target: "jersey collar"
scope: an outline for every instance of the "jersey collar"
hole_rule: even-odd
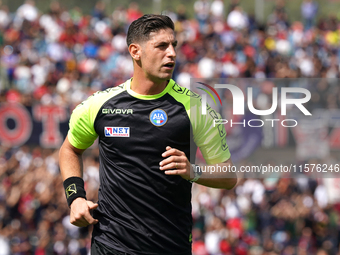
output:
[[[163,96],[164,95],[174,86],[175,82],[174,80],[170,79],[167,85],[163,91],[161,93],[153,95],[142,95],[135,92],[130,88],[132,78],[125,82],[125,86],[128,93],[132,96],[139,99],[146,100],[152,100],[157,99]]]

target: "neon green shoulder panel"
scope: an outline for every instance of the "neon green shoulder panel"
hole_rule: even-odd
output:
[[[104,91],[99,91],[95,93],[76,107],[73,111],[70,120],[69,124],[68,139],[71,144],[75,147],[79,149],[85,149],[91,146],[98,136],[94,128],[94,122],[99,110],[106,101],[124,91],[125,89],[125,84],[116,87],[110,88]]]
[[[194,142],[200,149],[207,164],[215,164],[224,162],[230,158],[230,153],[226,141],[226,132],[224,126],[221,124],[214,126],[214,119],[221,119],[221,117],[218,113],[208,106],[207,107],[207,112],[206,116],[201,113],[201,97],[197,94],[185,88],[180,86],[171,80],[173,83],[172,89],[168,93],[177,101],[183,104],[188,115],[192,126]]]

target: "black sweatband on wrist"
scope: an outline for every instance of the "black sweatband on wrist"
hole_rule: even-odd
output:
[[[82,178],[78,177],[69,177],[63,182],[64,190],[65,188],[65,193],[68,205],[70,207],[71,204],[76,198],[81,197],[86,199],[86,193],[84,187],[84,182]]]

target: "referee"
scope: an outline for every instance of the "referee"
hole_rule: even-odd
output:
[[[232,165],[224,128],[213,125],[213,114],[201,115],[198,110],[202,101],[198,95],[179,85],[171,79],[176,59],[176,41],[173,22],[169,17],[162,15],[145,15],[130,24],[127,36],[128,50],[133,60],[134,76],[119,86],[95,93],[75,108],[70,119],[68,134],[60,150],[60,165],[67,201],[70,208],[70,222],[79,227],[94,225],[92,237],[91,254],[170,255],[191,255],[191,231],[192,227],[191,206],[191,192],[192,182],[215,188],[232,189],[236,184],[237,180],[235,176],[227,177],[217,173],[211,178],[207,178],[210,173],[202,173],[199,166],[191,165],[198,146],[208,164]],[[82,153],[99,137],[100,167],[100,182],[98,204],[87,200],[83,180]]]

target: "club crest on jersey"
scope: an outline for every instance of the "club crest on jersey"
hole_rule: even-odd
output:
[[[151,123],[156,126],[162,126],[167,123],[168,117],[165,111],[161,109],[154,109],[150,114],[149,118]]]
[[[128,127],[104,127],[105,137],[130,137],[130,128]]]

